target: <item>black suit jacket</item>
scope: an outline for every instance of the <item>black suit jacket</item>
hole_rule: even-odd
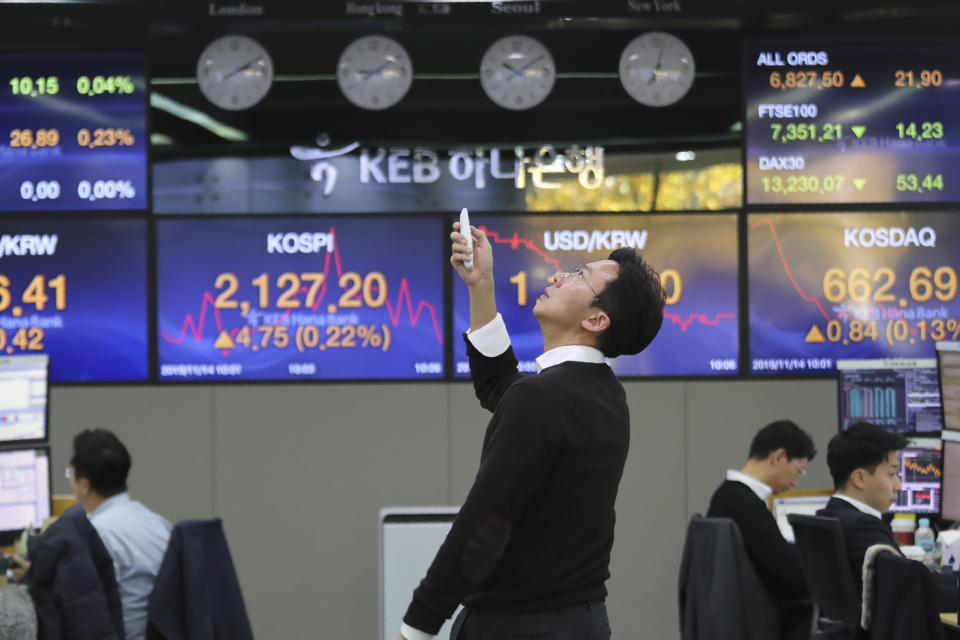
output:
[[[874,600],[872,625],[869,640],[898,640],[902,638],[923,638],[929,640],[942,639],[944,635],[938,612],[938,585],[933,575],[920,563],[890,554],[880,553],[875,560],[876,595]],[[952,592],[954,604],[950,611],[956,608],[956,588]]]
[[[41,536],[29,539],[29,558],[32,564],[27,577],[29,588],[36,609],[39,640],[124,640],[121,603],[112,559],[81,505],[70,506]]]
[[[783,537],[773,516],[764,502],[743,482],[727,480],[716,490],[711,499],[707,517],[728,518],[735,522],[741,534],[747,552],[761,581],[780,607],[798,604],[809,598],[809,592],[802,572],[799,551]]]
[[[209,520],[180,522],[173,528],[169,545],[158,573],[148,606],[147,640],[254,640],[239,585],[220,518]]]
[[[899,547],[888,524],[879,518],[862,512],[846,501],[832,496],[824,509],[818,511],[817,515],[839,519],[849,563],[858,596],[863,592],[862,568],[866,551],[871,546],[877,544],[888,545],[899,551]]]

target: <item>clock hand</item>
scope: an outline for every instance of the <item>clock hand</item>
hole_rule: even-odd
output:
[[[358,73],[364,74],[364,80],[369,80],[373,76],[381,73],[385,68],[397,60],[391,56],[387,61],[382,64],[378,67],[372,70],[368,71],[359,71]]]
[[[511,72],[512,76],[518,76],[522,77],[522,72],[513,67],[505,62],[502,63],[505,68],[506,68]]]
[[[661,75],[661,66],[664,47],[660,47],[659,54],[651,76],[647,83],[648,85],[653,84],[659,75]]]
[[[532,61],[521,67],[520,72],[524,71],[538,62],[544,58],[544,56],[540,55]]]
[[[248,70],[255,64],[260,61],[260,58],[257,58],[236,69],[227,75],[223,79],[228,80],[239,74],[244,72]]]

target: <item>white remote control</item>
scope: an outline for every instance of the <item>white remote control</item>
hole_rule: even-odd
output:
[[[470,222],[467,208],[462,208],[460,215],[460,233],[465,236],[468,249],[473,249],[473,244],[472,233],[470,229]],[[473,259],[463,262],[464,267],[469,271],[473,271]]]

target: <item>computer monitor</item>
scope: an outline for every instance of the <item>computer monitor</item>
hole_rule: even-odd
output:
[[[938,514],[940,509],[942,482],[943,452],[942,441],[938,438],[918,438],[909,440],[908,446],[898,452],[901,487],[897,501],[891,506],[890,511],[923,514]]]
[[[947,430],[960,431],[960,342],[937,342],[936,345],[942,404],[943,428]]]
[[[911,436],[938,436],[942,430],[942,419],[937,361],[933,358],[915,359],[837,360],[840,421],[841,431],[856,421],[866,421],[889,430]]]
[[[960,520],[960,432],[949,431],[944,433],[943,448],[943,466],[941,512],[942,518],[955,521]]]
[[[46,448],[30,448],[0,451],[0,545],[9,545],[18,533],[27,528],[39,528],[51,512],[49,452]]]
[[[0,357],[0,445],[15,442],[43,441],[47,440],[48,386],[49,356],[43,354],[18,356]]]
[[[826,507],[831,495],[816,495],[814,496],[787,496],[774,498],[772,502],[772,513],[784,537],[791,542],[795,541],[793,530],[787,519],[787,514],[816,515],[816,512]]]

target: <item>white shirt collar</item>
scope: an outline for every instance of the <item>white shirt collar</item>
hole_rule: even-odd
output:
[[[860,511],[866,514],[871,515],[879,519],[882,518],[881,512],[870,506],[856,499],[846,495],[838,493],[834,493],[832,497],[838,498],[847,502],[858,509]]]
[[[602,352],[598,348],[582,345],[565,345],[549,350],[536,358],[536,368],[538,373],[549,367],[569,361],[599,364],[605,362],[605,358]]]
[[[739,471],[732,469],[727,470],[726,479],[732,481],[737,481],[742,483],[749,487],[758,497],[762,501],[766,503],[772,493],[772,488],[764,483]]]

